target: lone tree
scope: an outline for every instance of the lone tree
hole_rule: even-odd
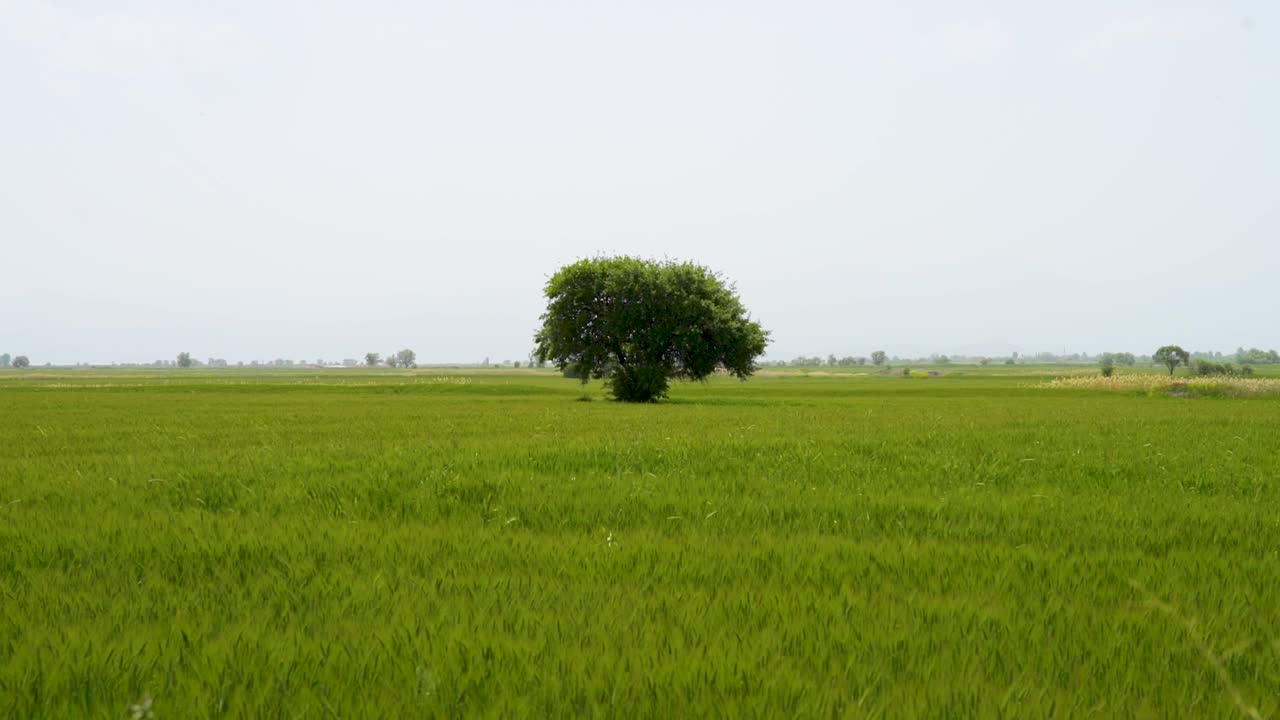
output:
[[[12,363],[13,368],[21,369],[28,368],[30,364],[28,357],[24,355],[20,355],[13,358]]]
[[[366,365],[371,367],[376,366],[381,362],[381,357],[379,353],[370,352],[365,354],[364,359]]]
[[[416,368],[416,353],[410,349],[402,349],[395,354],[400,367],[409,368]]]
[[[188,352],[180,352],[177,357],[177,366],[181,368],[190,368],[193,364],[191,356]]]
[[[1153,355],[1153,360],[1167,367],[1169,371],[1170,376],[1174,375],[1174,371],[1179,364],[1188,364],[1190,359],[1189,353],[1179,346],[1172,345],[1160,347]]]
[[[756,361],[767,345],[768,333],[749,317],[733,287],[711,270],[691,263],[660,262],[628,257],[586,259],[560,269],[546,284],[547,310],[541,317],[544,324],[535,336],[537,361],[550,361],[560,370],[573,369],[585,384],[589,378],[604,378],[615,400],[653,403],[667,394],[671,378],[703,381],[720,367],[743,380],[756,371]]]
[[[879,350],[871,352],[871,360],[874,366],[879,366],[883,365],[886,359],[886,352]]]

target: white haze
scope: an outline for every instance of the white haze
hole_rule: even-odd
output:
[[[1280,345],[1274,312],[1280,249],[1280,13],[1274,3],[431,2],[11,2],[0,2],[0,352],[25,353],[36,363],[149,361],[187,351],[199,359],[341,358],[412,347],[422,362],[524,359],[542,308],[541,285],[558,266],[585,256],[619,253],[693,260],[724,272],[774,338],[768,355],[1024,351],[1149,351],[1167,342],[1201,350]]]

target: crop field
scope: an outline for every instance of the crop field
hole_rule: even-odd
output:
[[[1280,396],[1196,396],[1045,384],[1060,371],[969,367],[931,378],[768,372],[745,383],[727,379],[675,387],[670,401],[650,406],[607,402],[599,388],[538,371],[60,371],[0,372],[0,717],[807,717],[1274,717],[1280,714]]]

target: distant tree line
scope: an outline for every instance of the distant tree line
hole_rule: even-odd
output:
[[[1007,356],[977,356],[934,354],[927,357],[890,357],[885,351],[877,350],[866,356],[845,355],[799,356],[791,360],[762,361],[759,365],[767,367],[850,367],[907,365],[988,364],[1097,364],[1105,368],[1133,367],[1139,365],[1168,365],[1155,355],[1138,355],[1128,352],[1116,352],[1060,354],[1041,352],[1026,357],[1014,352]],[[1232,355],[1216,351],[1186,351],[1187,358],[1174,367],[1185,366],[1195,374],[1251,374],[1253,365],[1280,364],[1280,353],[1273,349],[1268,350],[1240,347]],[[223,358],[210,357],[202,361],[182,351],[172,360],[158,360],[148,363],[110,363],[120,367],[195,368],[264,367],[359,366],[362,361],[352,358],[331,362],[320,359],[313,361],[278,358],[266,361],[230,362]],[[416,353],[410,349],[403,349],[384,356],[378,353],[365,353],[362,363],[368,367],[417,368]],[[0,369],[19,369],[31,367],[31,360],[25,355],[14,356],[7,352],[0,354]],[[545,367],[546,363],[532,359],[526,362],[506,360],[492,364],[486,357],[480,367]]]
[[[778,367],[845,367],[871,365],[878,367],[889,365],[945,365],[953,363],[987,365],[992,363],[1015,364],[1096,364],[1113,367],[1133,367],[1139,365],[1168,365],[1165,361],[1155,355],[1140,355],[1129,352],[1065,353],[1040,352],[1027,356],[1014,352],[1007,356],[978,356],[935,354],[925,357],[887,356],[884,351],[874,351],[869,357],[853,356],[838,357],[832,353],[826,356],[798,356],[791,360],[762,361],[761,366]],[[1274,350],[1249,349],[1239,348],[1233,356],[1211,351],[1189,351],[1185,361],[1180,361],[1182,366],[1191,367],[1192,362],[1202,360],[1222,363],[1232,360],[1242,365],[1280,364],[1280,353]]]
[[[385,364],[389,367],[416,368],[416,353],[410,349],[401,349],[403,350],[388,354],[385,360]],[[377,355],[373,353],[366,354],[366,363],[371,355]]]
[[[870,365],[876,367],[891,366],[896,363],[901,364],[919,364],[946,365],[954,362],[987,365],[993,361],[992,357],[978,356],[952,356],[936,353],[926,357],[915,358],[895,356],[890,357],[885,351],[875,350],[868,356],[848,356],[838,357],[831,353],[825,358],[818,356],[799,356],[791,360],[763,361],[760,366],[779,367],[857,367]],[[1006,364],[1014,364],[1018,359],[1018,353],[1013,353],[1010,358],[1005,358]],[[1051,362],[1047,359],[1037,358],[1037,362]],[[1075,356],[1077,361],[1088,356]],[[1055,357],[1052,362],[1062,362]]]
[[[1254,364],[1280,364],[1280,354],[1275,349],[1264,351],[1257,348],[1251,348],[1247,350],[1242,347],[1237,349],[1235,356],[1236,362]]]
[[[824,359],[819,356],[800,356],[790,361],[779,361],[772,363],[761,363],[765,365],[802,367],[843,367],[862,366],[867,364],[869,358],[863,357],[847,356],[838,358],[833,354]]]
[[[1119,352],[1115,353],[1107,352],[1103,352],[1099,358],[1102,365],[1121,366],[1126,366],[1131,367],[1137,365],[1137,358],[1133,353],[1125,352]]]
[[[414,368],[418,367],[416,352],[407,348],[389,354],[385,357],[379,353],[366,353],[362,359],[346,358],[339,361],[320,358],[313,360],[297,360],[286,358],[276,358],[272,360],[232,361],[212,357],[202,361],[186,352],[178,353],[174,359],[139,363],[114,363],[96,365],[88,363],[76,363],[76,367],[193,368],[257,368],[338,367],[381,367]],[[491,363],[488,357],[481,362],[456,364],[449,367],[515,368],[530,367],[544,368],[546,364],[531,360],[507,360]],[[14,364],[7,365],[0,361],[0,367],[14,367]],[[8,354],[0,356],[2,362]]]
[[[1171,378],[1178,367],[1186,366],[1191,374],[1201,376],[1249,376],[1254,374],[1254,369],[1250,364],[1244,363],[1237,365],[1223,359],[1222,352],[1189,352],[1176,345],[1167,345],[1159,348],[1149,357],[1152,364],[1163,366]],[[1103,353],[1100,357],[1101,374],[1105,377],[1111,377],[1115,372],[1118,365],[1134,365],[1138,359],[1127,353]],[[1271,355],[1256,349],[1252,351],[1238,351],[1235,357],[1251,357],[1267,359]]]
[[[365,353],[364,364],[371,367],[382,365],[389,367],[417,368],[415,351],[407,348],[388,354],[384,360],[380,353]],[[151,364],[155,367],[170,367],[187,368],[207,366],[208,367],[223,368],[232,366],[223,358],[210,358],[204,362],[192,357],[189,352],[180,352],[174,361],[166,361],[158,360]],[[251,361],[248,367],[284,367],[340,365],[346,367],[354,367],[360,364],[358,360],[349,358],[337,363],[328,363],[322,358],[318,358],[312,363],[305,360],[295,361],[291,359],[279,358],[267,362]],[[235,366],[240,367],[247,366],[244,362],[240,362]]]

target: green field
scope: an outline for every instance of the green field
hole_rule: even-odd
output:
[[[778,375],[677,386],[666,404],[624,406],[545,371],[0,372],[0,717],[129,717],[128,706],[149,692],[155,718],[270,717],[1190,717],[1275,716],[1280,704],[1280,398],[1188,398],[1036,387],[1052,370],[960,368],[941,378]]]

